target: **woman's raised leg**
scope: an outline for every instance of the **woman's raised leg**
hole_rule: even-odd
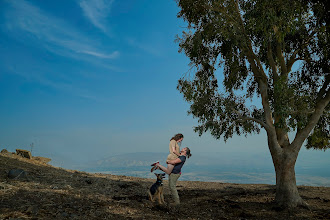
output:
[[[163,171],[167,174],[169,174],[167,175],[171,174],[172,170],[173,170],[174,166],[173,164],[167,164],[167,168],[159,164],[155,165],[157,166]]]

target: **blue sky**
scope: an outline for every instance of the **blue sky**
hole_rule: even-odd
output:
[[[185,30],[186,24],[176,17],[178,10],[175,1],[132,0],[4,0],[0,2],[0,122],[0,148],[6,148],[12,151],[17,148],[30,149],[30,144],[34,143],[33,151],[36,155],[69,158],[83,162],[120,153],[135,152],[167,152],[169,138],[179,132],[186,136],[182,146],[190,146],[195,155],[199,152],[242,152],[247,156],[256,152],[269,154],[264,132],[259,136],[235,137],[226,143],[221,140],[215,140],[207,134],[200,138],[191,128],[197,123],[191,116],[187,116],[188,104],[184,102],[182,95],[176,90],[177,80],[189,69],[188,60],[184,55],[178,53],[178,45],[174,42],[175,36]]]

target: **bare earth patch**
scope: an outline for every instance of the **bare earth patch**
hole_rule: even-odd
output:
[[[147,197],[147,190],[154,183],[155,179],[150,179],[104,174],[94,174],[58,168],[48,165],[37,160],[31,160],[8,154],[0,154],[0,219],[330,219],[330,187],[320,187],[302,186],[298,187],[301,196],[310,206],[310,210],[302,208],[297,208],[293,210],[279,210],[273,202],[275,194],[275,186],[271,185],[219,183],[211,182],[183,181],[178,182],[179,193],[182,204],[176,207],[172,206],[170,192],[165,180],[165,199],[167,205],[152,204]],[[7,175],[10,169],[24,169],[28,175],[28,179],[9,179]]]

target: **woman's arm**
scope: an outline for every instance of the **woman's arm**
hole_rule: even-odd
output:
[[[172,160],[168,161],[169,164],[174,164],[172,165],[179,163],[181,163],[182,162],[180,158],[179,158]]]

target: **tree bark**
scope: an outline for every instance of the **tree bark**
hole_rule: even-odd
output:
[[[302,206],[306,207],[307,203],[303,201],[303,200],[299,194],[298,189],[296,183],[295,170],[295,166],[298,155],[299,152],[293,151],[289,148],[284,148],[280,154],[273,156],[273,161],[275,169],[276,175],[276,192],[275,201],[278,206],[285,208],[293,208],[298,206]]]
[[[288,153],[284,153],[281,159],[281,164],[278,165],[276,169],[276,183],[277,181],[276,188],[276,195],[275,200],[278,205],[286,207],[295,207],[303,204],[303,201],[299,194],[296,184],[295,169],[294,170],[295,164],[295,160],[297,159],[291,156],[293,155],[285,155]]]
[[[295,170],[295,166],[299,151],[296,151],[292,145],[281,147],[276,137],[276,132],[268,132],[268,143],[274,166],[276,175],[276,190],[275,203],[279,206],[283,208],[293,208],[299,206],[308,207],[307,203],[305,203],[301,197],[300,197],[296,183]]]

